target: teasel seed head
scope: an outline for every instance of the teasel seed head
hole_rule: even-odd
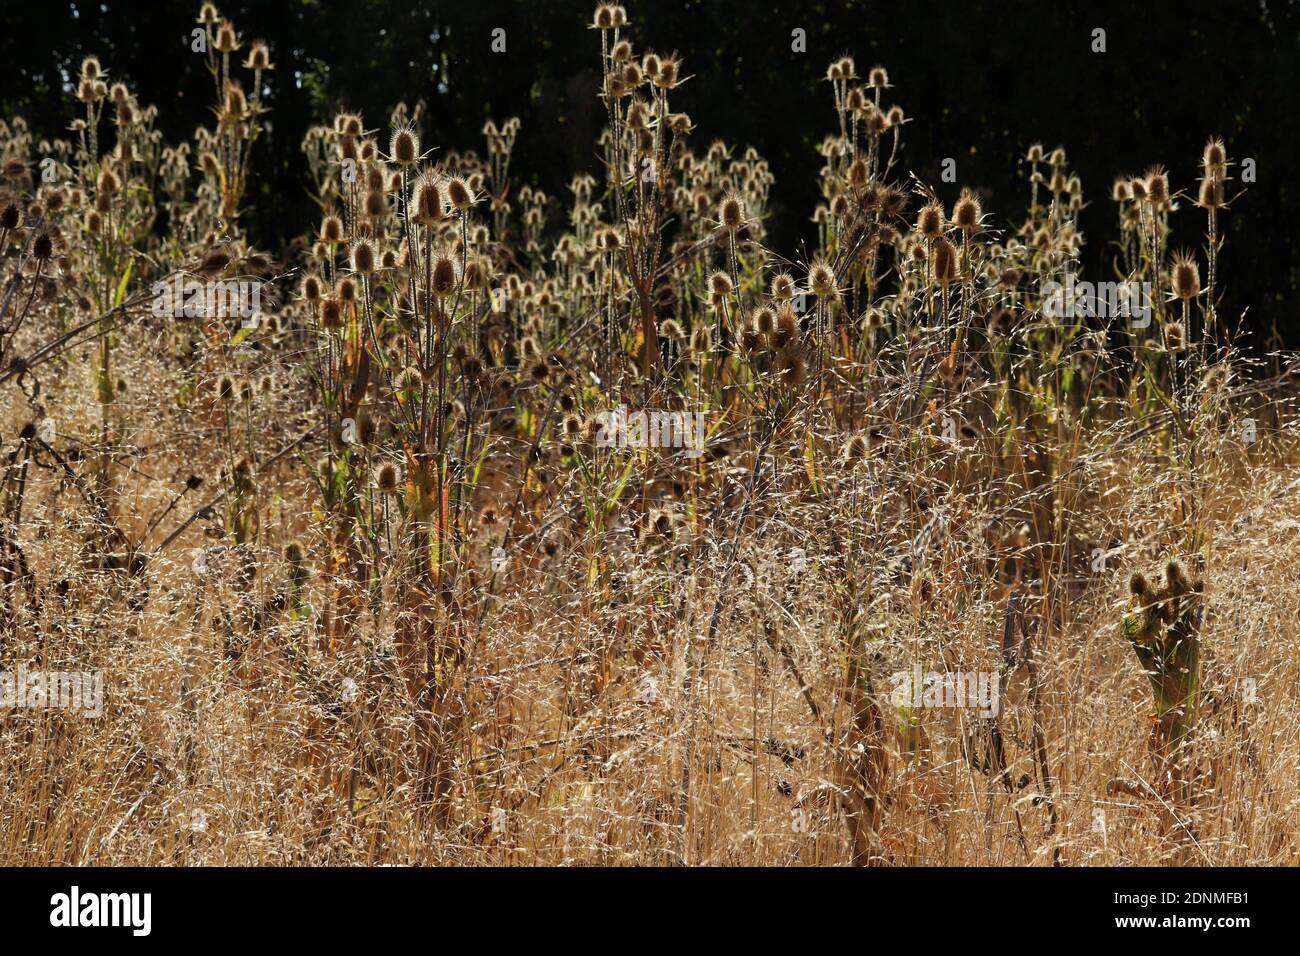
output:
[[[254,41],[250,48],[249,54],[244,64],[246,68],[256,71],[265,71],[273,68],[269,58],[269,50],[265,42],[259,39]]]
[[[1172,353],[1179,353],[1184,351],[1186,347],[1186,335],[1183,323],[1176,322],[1166,322],[1163,327],[1163,337],[1166,350]]]
[[[353,271],[362,275],[368,275],[374,272],[376,265],[375,247],[368,239],[359,239],[353,245],[351,251],[351,262]]]
[[[1201,207],[1207,209],[1217,209],[1225,207],[1224,182],[1220,177],[1208,177],[1201,180],[1199,188],[1197,204]]]
[[[390,157],[392,161],[403,167],[409,167],[417,161],[419,156],[419,137],[413,126],[408,124],[395,129],[392,133],[390,141]]]
[[[1201,282],[1198,264],[1192,254],[1184,251],[1175,255],[1171,270],[1171,286],[1174,296],[1183,301],[1188,301],[1201,293]]]
[[[435,174],[430,171],[426,171],[417,182],[415,190],[416,204],[416,218],[421,224],[430,225],[439,221],[445,217],[445,211],[441,187]]]
[[[372,189],[366,192],[363,205],[364,214],[371,219],[380,219],[386,215],[388,211],[387,201],[383,191],[379,189]]]
[[[342,223],[338,216],[330,214],[326,216],[322,221],[320,232],[320,238],[327,243],[338,243],[342,241],[343,235],[343,230]]]
[[[690,351],[697,353],[705,353],[710,350],[712,343],[712,337],[710,329],[707,325],[701,324],[695,328],[692,332],[689,345]]]
[[[935,281],[942,285],[947,285],[957,278],[957,251],[954,245],[945,237],[940,237],[932,243],[930,259],[931,274]]]
[[[453,294],[456,290],[458,279],[458,269],[455,261],[445,253],[439,253],[434,258],[431,281],[432,288],[435,295],[445,298]]]
[[[342,309],[341,304],[337,299],[330,297],[321,301],[320,322],[325,329],[333,331],[339,329],[343,326]]]
[[[450,179],[446,185],[448,201],[453,208],[462,212],[474,204],[473,194],[466,180],[458,176]]]
[[[1222,140],[1218,138],[1210,138],[1203,149],[1202,164],[1208,177],[1222,179],[1226,177],[1227,159],[1225,146]]]
[[[736,233],[744,224],[744,209],[743,202],[737,193],[729,193],[723,200],[719,207],[718,218],[723,229],[732,234]]]
[[[377,468],[375,474],[375,486],[382,494],[390,495],[396,492],[399,481],[399,472],[397,466],[391,462],[383,462]]]
[[[216,28],[214,46],[218,53],[234,53],[239,47],[238,39],[233,24],[228,20],[223,19]]]
[[[840,291],[837,286],[836,277],[833,269],[824,260],[817,260],[810,264],[808,278],[810,291],[818,297],[833,300],[838,299]]]
[[[1148,202],[1158,205],[1169,199],[1169,189],[1168,176],[1162,167],[1153,166],[1145,174],[1146,197]]]
[[[777,302],[788,302],[792,300],[796,291],[796,286],[794,280],[788,273],[782,272],[773,277],[770,286],[770,293]]]
[[[807,366],[798,346],[792,343],[777,354],[776,369],[780,382],[787,387],[798,387],[806,378]]]
[[[916,229],[920,234],[928,239],[938,238],[943,232],[944,226],[944,211],[942,205],[936,202],[931,202],[922,208],[917,218]]]
[[[778,310],[776,326],[775,330],[771,337],[771,346],[777,350],[783,350],[798,342],[799,334],[799,322],[798,317],[790,303],[784,303]]]
[[[725,271],[720,270],[713,272],[709,279],[710,290],[713,296],[727,296],[732,292],[733,286],[731,278]]]
[[[979,201],[973,193],[964,189],[958,199],[953,211],[953,223],[965,234],[970,235],[979,229],[982,212]]]

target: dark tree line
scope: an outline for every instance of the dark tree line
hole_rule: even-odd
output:
[[[627,4],[637,50],[679,51],[690,79],[673,103],[692,117],[698,150],[715,138],[758,149],[776,173],[769,241],[781,254],[797,259],[815,229],[809,217],[818,200],[816,146],[835,123],[825,67],[836,54],[852,52],[860,69],[884,63],[895,86],[887,95],[908,112],[902,171],[914,171],[950,203],[962,185],[978,187],[999,228],[1019,222],[1028,200],[1027,170],[1019,160],[1029,142],[1062,145],[1085,186],[1085,273],[1106,280],[1117,227],[1109,192],[1113,176],[1165,163],[1174,188],[1194,192],[1197,160],[1207,135],[1224,137],[1232,160],[1255,159],[1259,179],[1223,218],[1228,243],[1221,262],[1228,316],[1248,306],[1253,326],[1289,334],[1300,271],[1293,244],[1300,218],[1300,189],[1294,170],[1300,130],[1293,99],[1300,86],[1300,5],[1294,2],[1191,2],[1179,10],[1133,0],[1105,4],[977,0],[947,3],[851,2],[775,3],[762,0],[646,0]],[[217,4],[245,36],[268,41],[276,67],[270,78],[271,133],[258,147],[247,218],[259,241],[273,248],[316,221],[299,144],[307,127],[343,107],[363,110],[369,126],[383,126],[395,102],[425,100],[425,141],[446,147],[480,147],[483,120],[518,115],[522,122],[513,171],[567,202],[566,184],[575,171],[597,171],[595,143],[604,116],[596,95],[598,35],[585,29],[594,4],[585,0],[245,0]],[[20,113],[46,135],[63,130],[74,113],[65,86],[84,54],[97,53],[110,72],[160,109],[159,126],[170,141],[192,136],[195,125],[210,123],[211,80],[188,44],[198,2],[59,1],[7,4],[0,33],[0,113]],[[1204,216],[1177,214],[1173,246],[1201,246]],[[939,180],[944,158],[956,160],[957,182]],[[1106,53],[1093,53],[1093,29],[1106,29]],[[806,30],[807,51],[792,51],[791,31]],[[505,29],[506,52],[492,52],[493,29]]]

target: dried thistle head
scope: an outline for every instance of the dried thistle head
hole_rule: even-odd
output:
[[[1193,254],[1184,251],[1175,254],[1171,269],[1171,289],[1175,297],[1186,302],[1200,294],[1201,290],[1201,283],[1199,267]]]
[[[982,212],[980,204],[976,196],[969,189],[963,189],[962,193],[954,206],[952,219],[955,226],[965,234],[970,235],[979,229]]]
[[[945,217],[942,205],[937,202],[930,202],[920,210],[916,224],[916,231],[926,238],[931,240],[943,234]]]
[[[389,154],[392,161],[403,167],[408,167],[414,164],[419,158],[419,139],[418,134],[412,125],[406,124],[393,130],[390,140]]]
[[[935,282],[941,285],[948,285],[957,278],[957,249],[946,237],[941,236],[932,243],[930,258],[931,274]]]

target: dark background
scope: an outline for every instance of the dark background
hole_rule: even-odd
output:
[[[1194,192],[1200,151],[1208,134],[1224,137],[1231,161],[1254,157],[1259,178],[1222,218],[1228,242],[1221,262],[1229,317],[1249,307],[1248,324],[1265,333],[1275,324],[1294,345],[1300,337],[1292,317],[1300,272],[1292,246],[1300,218],[1300,126],[1294,100],[1300,88],[1300,3],[1226,0],[1169,5],[1125,0],[1104,4],[1031,3],[987,0],[959,3],[852,2],[776,3],[759,0],[630,0],[628,32],[638,50],[679,51],[690,80],[671,100],[697,124],[692,143],[701,152],[715,138],[760,150],[776,173],[769,238],[777,253],[799,259],[816,234],[809,217],[818,199],[816,145],[836,124],[825,68],[838,53],[854,54],[860,74],[877,62],[887,66],[894,87],[885,95],[912,116],[900,151],[902,176],[913,170],[950,203],[962,185],[977,187],[1000,228],[1020,221],[1028,201],[1027,168],[1018,161],[1031,141],[1064,146],[1085,187],[1085,278],[1108,279],[1117,226],[1109,191],[1113,176],[1164,163],[1174,188]],[[595,3],[566,0],[272,0],[217,4],[246,40],[265,38],[277,68],[269,75],[270,136],[258,144],[245,219],[258,242],[273,249],[317,221],[299,145],[306,128],[344,107],[363,110],[368,126],[383,126],[395,102],[426,100],[425,145],[480,148],[483,119],[517,115],[523,120],[512,168],[516,186],[529,180],[568,204],[567,182],[576,170],[598,172],[594,144],[604,117],[596,93],[599,35],[586,27]],[[158,124],[171,142],[192,136],[195,125],[211,123],[212,84],[201,56],[188,50],[198,3],[65,0],[37,3],[6,2],[0,34],[0,114],[22,113],[39,132],[58,133],[75,113],[64,86],[85,53],[97,53],[109,73],[160,109]],[[1204,213],[1189,208],[1175,216],[1175,246],[1203,246]],[[938,181],[943,157],[957,159],[957,184]],[[807,54],[791,53],[791,29],[807,30]],[[1090,52],[1094,27],[1107,29],[1107,53]],[[491,31],[507,30],[507,52],[491,53]]]

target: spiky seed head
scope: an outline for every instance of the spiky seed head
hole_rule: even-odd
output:
[[[942,205],[936,202],[932,202],[921,208],[916,225],[916,229],[920,234],[928,239],[938,238],[942,233],[944,228],[944,211]]]
[[[1186,347],[1186,335],[1183,323],[1176,322],[1166,322],[1163,327],[1163,337],[1166,350],[1172,353],[1182,353]]]
[[[754,321],[755,328],[759,334],[766,336],[771,335],[776,327],[776,312],[769,306],[762,306],[755,312]]]
[[[968,235],[978,230],[982,213],[979,201],[973,193],[968,190],[963,190],[953,210],[953,222],[961,230]]]
[[[691,335],[689,346],[690,351],[697,353],[705,353],[710,350],[712,343],[711,331],[707,325],[701,324],[694,329]]]
[[[219,398],[224,402],[233,401],[236,394],[236,386],[233,378],[228,375],[223,375],[218,379],[217,388],[217,393]]]
[[[817,260],[810,265],[809,272],[809,288],[812,293],[820,298],[837,299],[839,294],[834,271],[825,261]]]
[[[1183,301],[1188,301],[1201,293],[1201,282],[1198,265],[1193,255],[1186,252],[1181,252],[1175,255],[1171,272],[1171,286],[1174,296]]]
[[[101,195],[112,196],[116,194],[120,188],[120,180],[114,171],[106,166],[100,172],[97,181],[97,190]]]
[[[252,44],[244,66],[255,71],[264,71],[272,69],[269,57],[269,50],[265,42],[261,40],[255,40]]]
[[[430,170],[422,175],[416,184],[415,192],[416,202],[416,217],[419,222],[425,225],[431,225],[445,217],[445,211],[442,190],[437,178]]]
[[[770,338],[773,349],[781,350],[786,348],[797,341],[799,336],[799,319],[792,306],[788,302],[781,305],[778,311],[775,331]]]
[[[333,331],[341,328],[343,324],[341,303],[336,299],[331,297],[321,301],[320,319],[321,324],[325,329]]]
[[[1158,205],[1169,199],[1169,185],[1167,175],[1162,167],[1156,166],[1151,168],[1145,173],[1146,196],[1148,202]]]
[[[596,8],[593,16],[592,27],[596,29],[605,30],[613,29],[614,25],[613,20],[613,9],[609,4],[601,3]]]
[[[1202,163],[1207,175],[1216,178],[1222,178],[1226,175],[1227,159],[1225,146],[1222,140],[1217,138],[1210,138],[1203,149]]]
[[[36,236],[33,242],[31,252],[34,259],[41,262],[49,260],[54,255],[54,240],[49,230],[43,228]]]
[[[335,124],[337,132],[344,137],[353,138],[361,136],[363,131],[363,123],[360,115],[355,113],[340,113],[336,118]]]
[[[654,78],[655,85],[663,89],[673,90],[678,84],[680,77],[680,62],[674,57],[669,57],[662,60],[658,71]],[[670,118],[674,133],[682,133],[689,128],[689,118],[684,114],[675,114]]]
[[[1123,177],[1117,177],[1114,181],[1112,188],[1112,199],[1117,202],[1122,202],[1130,200],[1132,196],[1129,180]]]
[[[217,27],[214,42],[214,46],[217,51],[223,53],[234,53],[239,47],[239,42],[233,24],[228,20],[223,19]]]
[[[439,253],[434,260],[432,274],[432,288],[435,295],[445,298],[453,294],[457,286],[458,270],[455,260],[445,253]]]
[[[356,301],[357,293],[357,285],[355,280],[349,276],[343,276],[336,282],[335,293],[338,299],[343,303],[351,303]]]
[[[207,252],[200,261],[198,271],[205,275],[214,275],[224,272],[232,260],[230,253],[223,249],[212,249]]]
[[[379,189],[370,189],[366,194],[364,200],[364,214],[372,220],[380,219],[385,216],[388,210],[386,198],[383,191]]]
[[[776,364],[776,368],[780,382],[788,387],[797,387],[805,380],[807,369],[806,362],[797,347],[792,345],[778,353]]]
[[[723,229],[733,234],[740,230],[744,222],[744,209],[743,202],[737,194],[733,193],[726,195],[719,207],[718,218]]]
[[[930,261],[931,273],[935,281],[942,285],[947,285],[957,278],[957,251],[954,245],[945,237],[940,237],[932,243]]]
[[[1028,162],[1035,163],[1043,161],[1044,157],[1044,146],[1040,143],[1034,143],[1029,148],[1026,154],[1026,159]]]
[[[330,214],[326,216],[322,221],[320,232],[321,240],[327,243],[337,243],[342,241],[343,235],[343,228],[342,223],[338,216]]]
[[[447,197],[450,204],[454,209],[463,212],[474,204],[473,194],[468,184],[464,178],[457,176],[452,178],[446,183]]]
[[[847,441],[844,451],[844,457],[851,464],[856,464],[862,462],[868,457],[870,448],[867,438],[861,434],[855,434]]]
[[[770,286],[770,291],[773,298],[779,302],[789,302],[795,294],[796,288],[794,280],[788,273],[782,272],[773,277]]]
[[[314,302],[321,297],[321,282],[320,277],[308,272],[303,278],[303,283],[302,288],[303,298],[308,300],[308,302]]]
[[[351,251],[351,262],[353,271],[362,275],[367,275],[374,272],[376,264],[375,246],[367,239],[360,239],[353,244]]]
[[[401,167],[409,167],[417,161],[419,154],[419,137],[413,126],[407,124],[392,131],[390,143],[390,158]]]
[[[382,462],[376,470],[375,479],[376,488],[383,494],[392,494],[396,491],[399,480],[399,473],[396,465],[391,462]]]
[[[1201,207],[1207,209],[1217,209],[1225,207],[1224,186],[1223,180],[1218,177],[1211,176],[1201,180],[1199,188],[1197,204]]]
[[[710,290],[713,295],[721,297],[729,295],[733,287],[731,277],[724,271],[719,270],[714,272],[709,279]]]

